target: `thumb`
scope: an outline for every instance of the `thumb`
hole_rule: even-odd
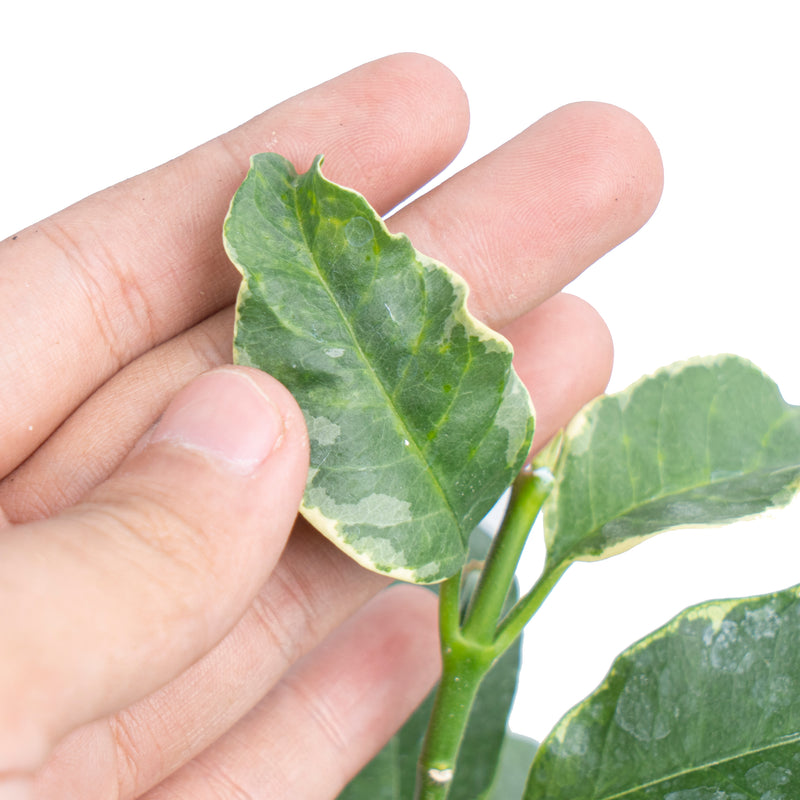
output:
[[[216,644],[238,620],[278,560],[297,513],[307,471],[308,445],[302,414],[285,388],[267,375],[252,369],[227,367],[202,375],[178,393],[160,421],[117,472],[79,504],[53,519],[0,529],[0,628],[0,780],[34,770],[45,759],[57,740],[75,726],[125,707],[172,679]]]

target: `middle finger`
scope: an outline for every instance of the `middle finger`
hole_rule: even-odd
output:
[[[589,102],[567,105],[547,115],[518,136],[394,215],[390,221],[391,229],[406,232],[419,250],[443,261],[470,284],[470,311],[497,330],[552,296],[596,260],[638,230],[655,210],[662,189],[662,167],[659,152],[649,132],[636,118],[615,106]]]

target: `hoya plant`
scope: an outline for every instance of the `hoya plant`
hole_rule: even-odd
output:
[[[242,274],[234,341],[235,360],[270,372],[291,390],[306,416],[312,459],[301,513],[362,566],[404,581],[432,584],[439,593],[443,672],[437,690],[339,797],[343,800],[615,800],[788,800],[800,794],[800,587],[765,596],[710,602],[690,608],[619,656],[601,687],[566,714],[539,746],[509,733],[506,722],[519,668],[519,635],[572,563],[609,558],[666,529],[727,523],[788,503],[800,483],[800,408],[785,403],[774,383],[753,365],[733,355],[696,359],[664,368],[627,389],[592,401],[526,466],[535,423],[531,400],[512,367],[511,345],[466,311],[467,286],[443,265],[417,253],[405,236],[392,235],[361,195],[324,179],[319,156],[306,174],[298,174],[286,159],[272,153],[253,156],[250,172],[233,199],[224,230],[226,250]],[[547,554],[541,575],[531,590],[519,598],[513,577],[527,536],[541,511]],[[477,524],[511,486],[506,516],[493,538],[482,534]]]

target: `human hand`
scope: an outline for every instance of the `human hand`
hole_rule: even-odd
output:
[[[427,58],[403,54],[368,64],[276,107],[240,128],[162,167],[105,191],[0,244],[0,337],[5,378],[0,391],[0,503],[7,519],[0,533],[0,642],[0,775],[8,798],[34,775],[35,798],[333,798],[423,698],[439,670],[435,608],[430,593],[412,586],[383,591],[387,580],[362,569],[299,521],[293,525],[305,477],[307,444],[301,415],[286,391],[266,375],[230,366],[206,372],[228,362],[237,276],[221,246],[221,222],[252,153],[274,148],[304,171],[318,152],[326,153],[326,176],[360,191],[383,214],[449,163],[466,136],[468,108],[453,75]],[[661,189],[658,151],[640,123],[614,107],[583,103],[561,109],[388,219],[391,230],[407,232],[417,249],[448,264],[471,283],[471,311],[507,335],[515,346],[518,372],[533,391],[539,445],[606,384],[611,364],[610,339],[595,311],[559,291],[576,274],[637,229],[652,212]]]

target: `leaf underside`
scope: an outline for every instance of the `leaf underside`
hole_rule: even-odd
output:
[[[733,355],[689,360],[661,370],[617,394],[601,397],[586,406],[540,459],[555,472],[555,488],[543,508],[549,565],[607,558],[656,533],[670,528],[721,524],[754,515],[790,501],[800,481],[800,407],[786,404],[774,383],[754,365]]]
[[[529,777],[525,800],[727,800],[792,800],[800,796],[800,663],[796,649],[800,634],[800,586],[767,596],[702,604],[690,609],[622,654],[616,661],[603,685],[566,715],[538,749]]]
[[[326,180],[320,172],[321,157],[301,176],[277,153],[254,155],[248,176],[234,197],[224,230],[226,250],[244,276],[237,304],[234,361],[266,370],[287,386],[304,412],[311,445],[310,471],[301,512],[318,529],[364,566],[403,580],[427,583],[443,580],[459,570],[466,558],[469,534],[512,481],[527,455],[533,429],[531,400],[511,366],[512,351],[508,342],[471,317],[465,307],[467,286],[447,268],[416,252],[404,235],[392,235],[363,197]]]

